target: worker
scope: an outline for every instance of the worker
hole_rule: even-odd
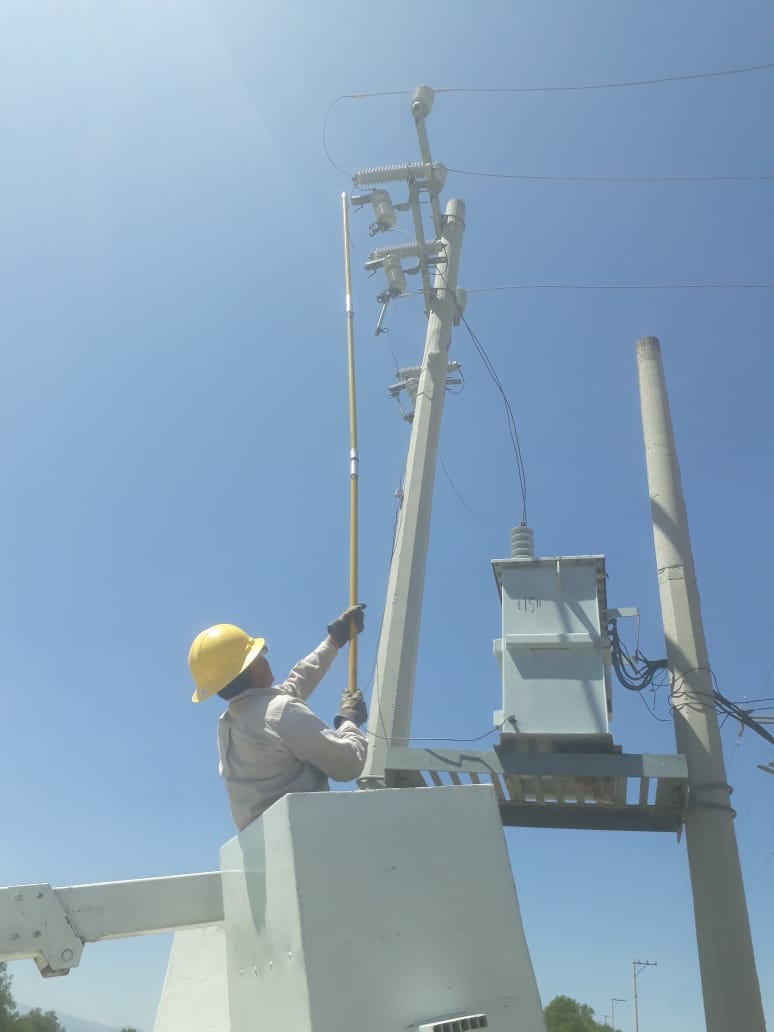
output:
[[[349,607],[327,627],[328,635],[311,653],[295,665],[284,682],[274,686],[266,641],[230,624],[218,624],[199,633],[189,650],[189,665],[196,687],[191,700],[196,704],[216,694],[229,703],[218,724],[219,771],[225,783],[232,816],[240,832],[282,796],[291,792],[329,791],[328,778],[341,782],[356,779],[364,767],[368,742],[360,729],[368,717],[362,693],[345,690],[331,729],[311,711],[305,703],[331,665],[339,649],[348,643],[352,627],[358,635],[364,628],[364,604]]]

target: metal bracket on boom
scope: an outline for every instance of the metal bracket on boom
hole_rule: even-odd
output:
[[[42,975],[48,977],[67,974],[70,968],[78,965],[84,945],[73,929],[67,913],[55,892],[49,884],[42,883],[19,886],[0,892],[0,928],[8,931],[4,945],[9,954],[2,952],[4,956],[21,958],[32,956]]]

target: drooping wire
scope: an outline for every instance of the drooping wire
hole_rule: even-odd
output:
[[[470,506],[457,488],[449,473],[442,456],[439,451],[439,462],[448,482],[454,493],[466,510],[483,524],[499,533],[505,533],[505,530],[491,523],[478,513]]]
[[[434,93],[529,93],[589,91],[618,88],[627,88],[675,82],[724,77],[774,69],[774,62],[763,64],[709,72],[677,75],[638,80],[618,81],[589,84],[562,86],[486,88],[435,88]]]
[[[557,86],[517,87],[433,87],[433,93],[517,93],[589,91],[618,88],[627,88],[665,83],[706,79],[739,75],[774,69],[774,62],[700,73],[692,73],[635,80],[612,81],[600,83]],[[384,96],[407,96],[412,94],[413,90],[394,90],[341,95],[333,103],[343,99],[365,99]]]
[[[756,175],[668,176],[625,176],[533,175],[479,171],[448,167],[447,172],[470,177],[531,182],[609,182],[630,183],[639,182],[735,182],[774,181],[774,175]]]
[[[527,499],[526,474],[520,442],[514,414],[509,400],[494,366],[482,343],[466,319],[455,292],[450,290],[446,287],[448,293],[454,303],[458,318],[464,325],[487,371],[501,396],[504,405],[509,434],[516,461],[517,472],[522,502],[522,524],[527,525]],[[438,266],[436,271],[445,286],[447,281],[442,268]]]
[[[638,692],[652,684],[659,671],[666,670],[668,666],[666,659],[652,661],[646,658],[637,646],[632,656],[627,650],[620,639],[617,627],[617,619],[613,618],[608,621],[607,629],[611,647],[611,659],[615,672],[620,684],[627,690]]]
[[[740,75],[774,69],[774,62],[710,72],[669,76],[638,80],[621,81],[563,86],[517,87],[496,88],[492,87],[448,87],[434,88],[434,93],[536,93],[594,91],[617,88],[627,88]],[[325,156],[331,165],[343,174],[351,178],[353,174],[340,167],[332,157],[327,147],[326,132],[328,118],[333,107],[344,99],[360,100],[388,96],[410,96],[413,90],[389,90],[339,95],[331,102],[325,112],[322,125],[322,145]]]
[[[748,805],[737,826],[737,834],[740,833],[745,823],[757,800],[765,781],[766,775],[761,771],[758,781],[758,784],[751,800]]]
[[[713,684],[713,691],[712,695],[716,709],[720,712],[739,722],[742,726],[747,727],[770,743],[774,745],[774,736],[769,732],[751,715],[752,711],[736,701],[728,699],[719,691],[716,674],[709,668],[693,668],[672,679],[671,691],[672,705],[674,710],[678,710],[690,708],[701,709],[701,704],[684,698],[687,693],[682,685],[688,675],[692,673],[704,671],[710,674]]]
[[[771,851],[768,856],[757,872],[749,882],[747,887],[750,889],[774,858],[774,851]]]
[[[487,738],[501,730],[507,724],[512,724],[515,718],[510,714],[505,720],[491,728],[482,734],[472,738],[436,737],[395,737],[390,739],[372,732],[366,731],[369,736],[386,741],[409,743],[410,742],[431,742],[436,743],[440,742],[469,743],[477,742]]]
[[[659,722],[672,723],[670,718],[661,717],[655,712],[655,708],[650,706],[645,698],[644,694],[640,694],[640,698],[650,715]]]
[[[327,122],[331,111],[335,105],[344,99],[348,99],[348,95],[341,95],[331,102],[326,111],[323,118],[322,129],[322,145],[325,156],[330,164],[341,173],[349,178],[352,178],[352,174],[344,169],[332,158],[327,145]]]
[[[502,399],[505,410],[509,434],[516,461],[517,472],[522,501],[522,524],[527,525],[527,495],[526,474],[520,442],[514,414],[509,400],[494,366],[485,348],[465,317],[455,298],[455,303],[459,317],[466,329],[483,363]]]
[[[762,696],[766,689],[769,680],[771,676],[774,671],[774,662],[769,667],[761,688],[761,697],[756,701],[766,701],[768,700],[763,700]]]
[[[511,284],[495,286],[465,288],[467,294],[530,290],[689,290],[774,290],[774,283],[673,283],[651,284],[583,284],[561,283],[546,284],[542,283],[528,284]],[[398,300],[421,295],[421,291],[406,291],[399,296]]]

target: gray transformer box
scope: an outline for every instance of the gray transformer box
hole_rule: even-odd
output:
[[[494,650],[502,673],[503,708],[493,715],[504,736],[513,737],[522,734],[553,737],[568,735],[608,735],[608,721],[612,711],[610,652],[605,616],[607,607],[605,561],[603,556],[586,556],[501,559],[492,563],[502,602],[502,637],[494,641]]]

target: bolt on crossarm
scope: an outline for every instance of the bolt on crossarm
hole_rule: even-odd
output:
[[[714,697],[714,687],[706,643],[680,473],[658,338],[645,336],[636,343],[643,429],[656,558],[677,748],[687,758],[689,793],[685,822],[685,834],[692,891],[707,1032],[726,1032],[730,1029],[763,1030],[765,1025],[733,819]]]
[[[433,490],[452,326],[459,309],[455,295],[464,227],[465,207],[462,201],[453,199],[446,206],[442,237],[447,259],[445,266],[436,272],[408,451],[402,508],[389,576],[384,615],[376,659],[376,671],[368,724],[369,754],[360,783],[362,787],[377,787],[384,784],[386,756],[391,744],[404,744],[409,737]]]

